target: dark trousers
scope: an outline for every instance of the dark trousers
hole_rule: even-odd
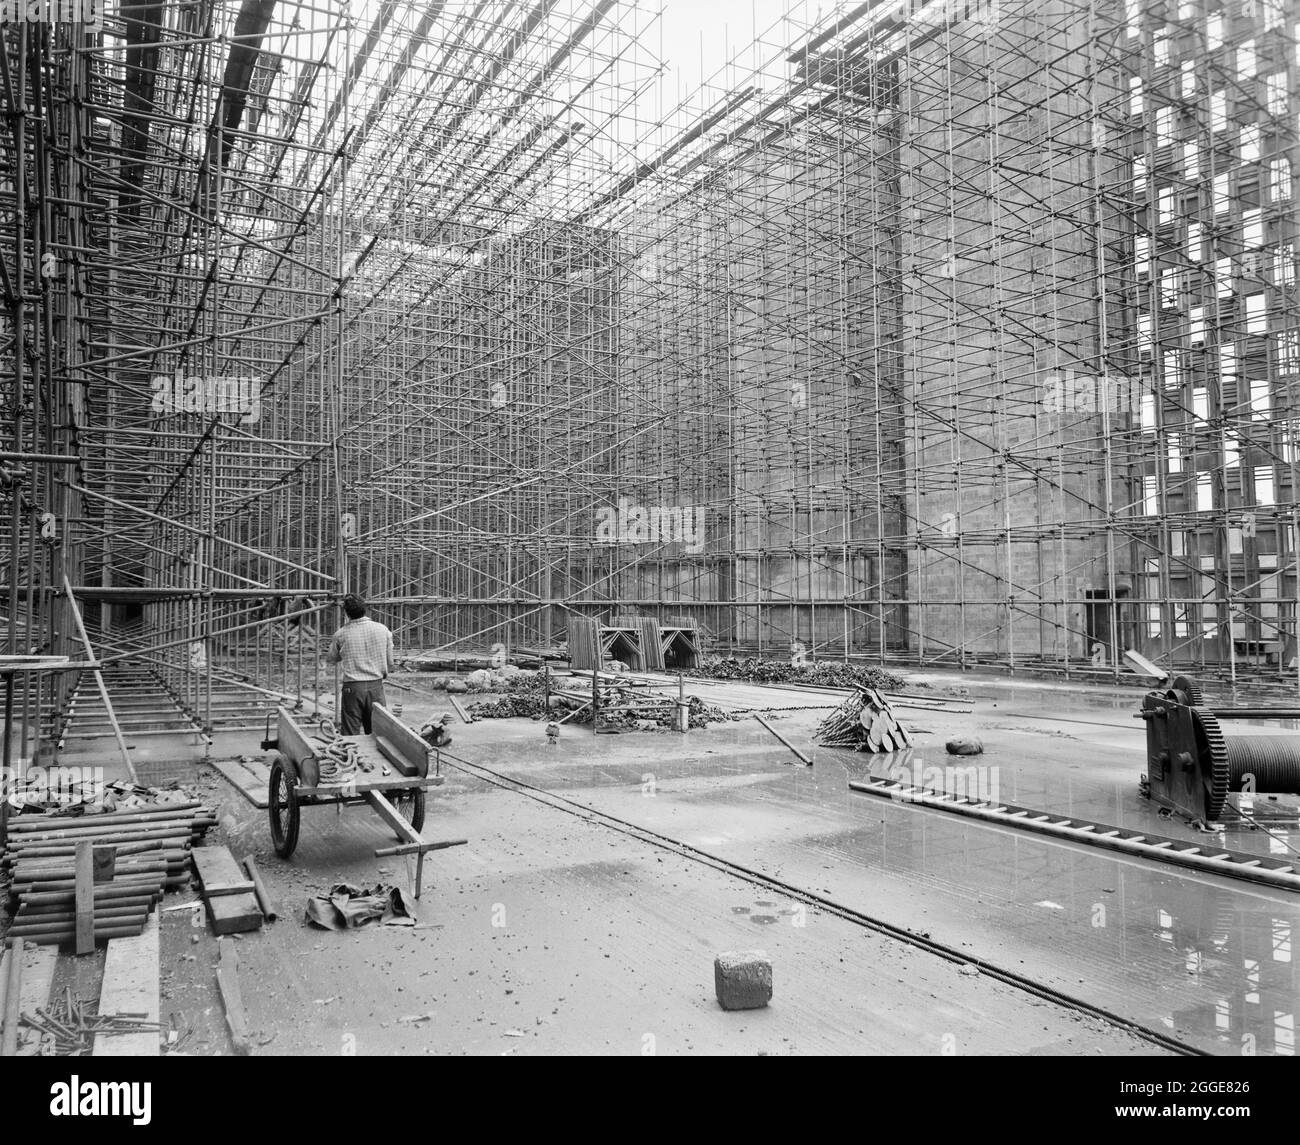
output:
[[[342,686],[342,718],[341,735],[372,734],[371,714],[372,706],[377,703],[385,704],[385,696],[382,681],[345,681]]]

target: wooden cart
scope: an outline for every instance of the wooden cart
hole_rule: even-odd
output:
[[[429,775],[429,748],[426,742],[379,704],[372,709],[373,734],[336,737],[340,742],[357,744],[360,765],[355,777],[343,784],[321,784],[318,753],[286,708],[278,708],[277,735],[263,741],[263,749],[273,751],[269,781],[268,813],[273,844],[279,857],[290,858],[297,846],[302,806],[368,804],[396,833],[399,845],[375,849],[376,857],[416,854],[415,897],[420,897],[424,856],[427,852],[465,844],[468,840],[428,841],[421,834],[425,816],[425,789],[443,784],[442,775]]]

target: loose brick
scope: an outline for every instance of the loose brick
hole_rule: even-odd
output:
[[[772,996],[772,970],[771,963],[764,951],[722,952],[714,959],[715,989],[718,1002],[724,1010],[740,1010],[766,1007]]]

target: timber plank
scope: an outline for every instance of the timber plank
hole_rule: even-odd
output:
[[[384,705],[375,704],[372,709],[372,725],[375,737],[385,739],[395,755],[388,757],[395,767],[405,775],[427,776],[429,745],[413,731],[395,718]]]
[[[403,841],[409,844],[423,844],[425,840],[400,813],[380,792],[371,790],[366,793],[367,800],[379,816],[386,821]]]
[[[19,992],[19,1013],[34,1013],[37,1008],[48,1007],[57,958],[57,947],[53,945],[35,945],[29,941],[24,943],[22,975]],[[41,1039],[30,1028],[19,1026],[17,1056],[36,1056]]]
[[[140,1014],[153,1023],[159,1021],[160,940],[159,915],[155,910],[148,916],[140,935],[109,940],[98,1007],[99,1014]],[[93,1056],[157,1056],[160,1052],[158,1031],[150,1030],[141,1032],[101,1033],[95,1036]]]
[[[238,962],[233,943],[219,939],[219,962],[217,970],[217,980],[235,1053],[245,1057],[251,1052],[237,970]]]
[[[205,888],[211,885],[216,893],[210,896],[205,893],[209,917],[215,934],[220,935],[256,930],[262,925],[262,914],[255,896],[251,891],[229,894],[221,893],[223,888],[248,882],[230,852],[226,847],[203,846],[192,849],[192,856],[199,879]]]
[[[265,774],[259,775],[248,766],[237,761],[221,760],[212,761],[210,765],[244,797],[258,809],[266,809],[268,805],[269,768],[264,769]]]

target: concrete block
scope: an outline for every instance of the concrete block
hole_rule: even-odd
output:
[[[724,1010],[740,1010],[766,1007],[772,996],[772,970],[771,963],[764,951],[722,952],[714,959],[715,989],[718,1002]]]

